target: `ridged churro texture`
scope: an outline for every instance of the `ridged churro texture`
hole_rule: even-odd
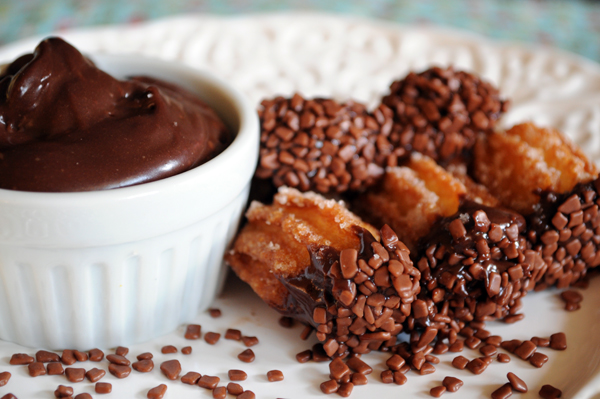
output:
[[[451,173],[441,167],[432,159],[418,153],[413,153],[405,166],[388,168],[381,184],[377,189],[369,191],[359,197],[354,203],[358,213],[376,226],[387,224],[397,233],[401,241],[405,243],[413,254],[419,240],[426,235],[437,220],[452,215],[458,211],[461,202],[465,197],[488,206],[497,206],[497,201],[485,188],[472,181],[468,176],[457,173]]]
[[[272,205],[266,205],[256,202],[252,203],[246,215],[248,222],[238,235],[232,249],[225,258],[240,278],[249,284],[258,295],[270,305],[283,311],[287,302],[288,291],[280,281],[301,274],[311,263],[307,245],[327,245],[339,250],[350,248],[359,249],[360,240],[352,228],[359,226],[371,232],[375,237],[379,236],[377,229],[366,223],[345,208],[342,202],[327,199],[316,193],[301,193],[296,189],[281,187],[275,196]]]
[[[597,169],[580,150],[558,131],[539,127],[531,123],[524,123],[513,127],[505,132],[499,132],[479,137],[474,150],[473,175],[476,180],[487,187],[491,193],[497,197],[504,206],[526,215],[531,213],[538,202],[542,191],[551,191],[557,193],[564,193],[573,189],[576,184],[589,182],[597,177]]]

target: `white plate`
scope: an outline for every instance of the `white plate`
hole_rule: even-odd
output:
[[[513,107],[503,120],[505,126],[529,119],[541,124],[560,128],[573,138],[596,163],[600,158],[600,66],[582,58],[553,49],[494,42],[467,33],[445,29],[401,26],[385,22],[318,14],[276,14],[236,17],[186,16],[133,26],[119,26],[60,32],[62,36],[85,52],[135,53],[183,62],[194,67],[208,69],[233,82],[257,103],[261,98],[298,91],[307,96],[329,96],[341,100],[352,98],[374,105],[392,81],[412,70],[420,70],[432,65],[454,65],[458,69],[472,70],[497,84],[503,94],[513,100]],[[185,341],[182,328],[168,336],[130,348],[130,360],[143,351],[155,353],[155,370],[147,374],[133,373],[127,379],[119,380],[109,374],[101,380],[113,383],[113,393],[105,397],[145,398],[148,389],[162,383],[169,385],[166,398],[211,397],[210,391],[167,380],[157,368],[162,361],[175,358],[181,361],[184,370],[219,376],[226,385],[228,369],[244,369],[249,378],[241,384],[259,397],[300,398],[323,397],[318,385],[328,377],[327,363],[297,364],[295,354],[315,343],[299,341],[300,325],[289,331],[278,325],[279,315],[267,307],[240,281],[232,277],[214,306],[222,309],[223,317],[214,319],[205,314],[197,316],[204,332],[213,331],[223,334],[227,328],[240,328],[243,334],[258,336],[260,344],[253,347],[257,359],[251,364],[241,363],[236,355],[246,348],[240,342],[221,340],[213,347],[202,341]],[[566,312],[556,290],[530,294],[524,301],[525,320],[513,325],[490,323],[489,330],[508,339],[526,339],[562,331],[567,334],[569,348],[563,352],[540,348],[551,359],[543,368],[537,369],[516,357],[508,364],[494,363],[479,377],[451,367],[454,354],[442,355],[436,373],[424,377],[410,371],[408,383],[402,387],[382,384],[379,375],[385,366],[385,354],[375,353],[364,357],[375,370],[368,385],[355,387],[352,398],[393,397],[430,397],[429,390],[450,374],[466,382],[456,396],[462,398],[488,397],[492,391],[506,382],[506,372],[513,371],[528,384],[531,391],[518,397],[536,398],[541,385],[549,383],[563,390],[563,398],[600,399],[600,278],[594,278],[585,294],[582,309],[571,313]],[[0,388],[0,397],[11,391],[20,398],[49,397],[59,384],[75,386],[76,393],[93,391],[93,384],[86,382],[71,384],[62,376],[29,378],[26,367],[7,365],[11,354],[21,352],[33,354],[35,350],[0,341],[0,371],[10,371],[13,376],[6,386]],[[0,49],[0,64],[32,50],[40,37],[15,43]],[[162,355],[159,348],[168,344],[193,347],[192,355]],[[283,370],[284,382],[268,383],[265,372],[273,369]],[[89,370],[94,367],[107,368],[107,361],[98,364],[89,362],[76,364]],[[468,357],[478,356],[479,352],[468,350],[462,353]]]

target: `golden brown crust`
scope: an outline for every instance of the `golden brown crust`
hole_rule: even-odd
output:
[[[531,123],[517,125],[505,132],[501,132],[479,137],[474,152],[473,174],[476,180],[486,186],[492,194],[498,198],[504,206],[524,214],[530,214],[540,198],[536,191],[547,190],[562,193],[572,190],[575,185],[593,180],[597,175],[596,168],[579,149],[557,131],[538,127]]]
[[[473,180],[467,175],[461,172],[450,169],[449,171],[453,177],[460,181],[465,187],[466,193],[464,198],[486,206],[495,207],[500,206],[500,201],[488,191],[486,187],[482,185],[477,183]]]
[[[248,222],[237,237],[232,250],[224,257],[242,280],[248,283],[261,298],[275,308],[284,309],[287,301],[287,291],[278,279],[299,275],[310,263],[307,245],[313,244],[330,246],[338,250],[349,248],[359,249],[360,240],[353,230],[353,226],[359,226],[369,230],[376,238],[379,234],[374,227],[361,221],[358,217],[346,209],[343,203],[327,199],[316,193],[301,193],[296,189],[281,187],[275,197],[272,205],[266,205],[256,202],[252,203],[247,213]]]
[[[431,158],[414,152],[406,166],[388,168],[380,188],[364,194],[357,199],[356,204],[364,218],[376,225],[388,224],[393,229],[412,252],[416,247],[418,240],[427,234],[432,226],[439,218],[452,215],[458,210],[461,198],[467,194],[466,186],[437,164]]]

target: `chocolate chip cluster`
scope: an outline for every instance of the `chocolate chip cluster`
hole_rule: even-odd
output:
[[[600,184],[600,178],[590,183],[577,185],[572,192],[560,195],[553,193],[544,193],[541,197],[541,202],[532,215],[528,217],[530,229],[528,237],[534,248],[541,253],[548,267],[543,279],[538,286],[538,290],[554,284],[559,288],[564,288],[581,279],[587,273],[589,268],[594,268],[600,265],[600,252],[598,248],[600,241],[600,216],[599,212],[600,198],[598,191]]]
[[[261,124],[260,159],[256,176],[263,179],[271,178],[276,186],[286,185],[305,191],[312,190],[324,193],[339,193],[348,190],[362,190],[375,182],[383,173],[381,166],[384,162],[382,152],[388,155],[392,153],[391,145],[384,136],[391,131],[392,121],[391,111],[386,106],[381,106],[372,113],[368,113],[365,106],[355,102],[349,102],[341,104],[329,99],[306,100],[297,93],[290,100],[280,97],[262,102],[259,114]]]
[[[489,83],[469,73],[462,71],[455,71],[452,67],[445,69],[434,67],[420,73],[411,72],[404,79],[393,82],[390,87],[390,94],[383,98],[382,103],[391,108],[394,114],[394,125],[388,139],[394,147],[403,147],[407,152],[415,151],[425,154],[440,163],[444,163],[472,148],[477,134],[491,132],[501,115],[508,107],[508,102],[501,99],[498,90]]]
[[[422,274],[422,282],[423,292],[419,299],[424,302],[421,306],[413,306],[413,316],[417,324],[436,326],[441,329],[448,329],[444,319],[437,317],[438,311],[451,320],[467,322],[474,320],[483,321],[498,318],[510,317],[520,298],[535,287],[536,282],[541,279],[546,269],[546,265],[539,253],[528,248],[524,233],[525,221],[523,217],[516,213],[498,208],[491,208],[466,201],[454,216],[442,220],[432,230],[430,237],[425,239],[422,253],[417,265]]]
[[[281,97],[263,101],[259,110],[261,125],[261,139],[260,160],[256,175],[259,179],[271,179],[276,187],[286,185],[304,191],[314,190],[323,193],[342,193],[348,190],[362,191],[377,181],[386,166],[396,166],[412,151],[420,152],[443,164],[463,154],[473,146],[477,134],[491,132],[502,113],[507,109],[508,103],[500,99],[498,90],[490,84],[468,73],[451,69],[432,68],[418,74],[411,73],[403,79],[392,83],[391,92],[373,112],[368,112],[365,106],[356,102],[338,103],[330,99],[307,100],[298,94],[289,99]]]
[[[406,247],[386,224],[381,230],[381,242],[376,241],[366,230],[362,232],[363,245],[360,252],[354,249],[345,249],[339,252],[339,256],[327,256],[328,247],[313,250],[312,259],[326,259],[330,266],[327,273],[329,281],[325,285],[331,285],[332,300],[326,299],[315,307],[312,314],[312,320],[317,332],[317,337],[323,344],[323,348],[329,357],[348,356],[350,348],[353,353],[363,353],[395,345],[397,336],[403,329],[403,323],[411,313],[411,307],[421,289],[419,282],[421,274],[413,265]]]

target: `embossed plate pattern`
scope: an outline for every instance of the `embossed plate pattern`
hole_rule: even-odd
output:
[[[328,96],[341,100],[352,98],[375,105],[391,81],[403,76],[410,70],[419,70],[434,65],[451,65],[476,72],[499,86],[503,95],[512,99],[513,107],[503,120],[505,127],[526,119],[563,130],[597,162],[600,158],[600,65],[558,50],[491,41],[468,33],[453,30],[394,25],[386,22],[317,14],[275,14],[232,17],[196,15],[173,18],[132,26],[113,26],[59,33],[85,52],[132,53],[182,62],[196,68],[207,69],[231,81],[257,104],[261,98],[298,91],[307,96]],[[214,319],[204,314],[197,317],[204,330],[224,333],[227,328],[240,328],[244,334],[258,336],[261,343],[255,347],[256,361],[248,364],[239,361],[236,355],[246,348],[241,343],[222,339],[213,347],[202,341],[183,340],[183,327],[168,336],[130,348],[130,359],[144,351],[154,352],[156,368],[149,374],[133,373],[128,379],[118,380],[109,374],[101,381],[113,383],[113,397],[145,398],[148,389],[162,383],[168,384],[167,397],[211,397],[210,392],[175,381],[167,381],[157,368],[161,362],[175,357],[181,361],[184,373],[191,370],[220,377],[222,386],[228,383],[227,371],[232,368],[245,370],[250,377],[241,384],[261,397],[303,398],[323,396],[318,387],[328,376],[327,363],[297,364],[295,353],[312,346],[313,341],[303,342],[297,339],[302,327],[287,330],[277,325],[278,315],[259,300],[248,288],[232,277],[215,305],[223,311],[222,318]],[[585,293],[582,308],[574,313],[564,312],[556,289],[529,295],[524,301],[525,321],[512,325],[491,322],[489,330],[506,338],[524,339],[566,331],[570,347],[565,353],[541,349],[551,360],[540,370],[514,357],[509,364],[494,363],[479,377],[451,367],[452,354],[443,355],[435,373],[424,377],[410,372],[408,383],[402,387],[381,384],[379,374],[384,368],[385,354],[370,354],[364,357],[375,369],[367,386],[355,387],[352,398],[389,397],[430,397],[429,390],[450,374],[466,382],[458,393],[461,398],[489,397],[491,392],[506,382],[506,372],[513,371],[526,381],[531,391],[520,398],[536,398],[542,384],[550,383],[563,390],[563,398],[600,399],[600,279],[595,278]],[[29,378],[25,367],[7,365],[11,353],[36,351],[0,341],[0,371],[10,371],[13,375],[9,383],[0,389],[0,396],[12,391],[19,398],[50,397],[59,383],[74,386],[76,393],[93,392],[93,384],[86,382],[70,384],[61,376]],[[40,37],[25,40],[0,48],[0,64],[32,50]],[[193,355],[162,355],[159,348],[168,344],[193,347]],[[273,369],[282,370],[286,378],[282,382],[268,383],[265,372]],[[101,363],[77,363],[78,367],[107,369],[107,362]],[[478,357],[478,352],[466,350],[465,356]]]

